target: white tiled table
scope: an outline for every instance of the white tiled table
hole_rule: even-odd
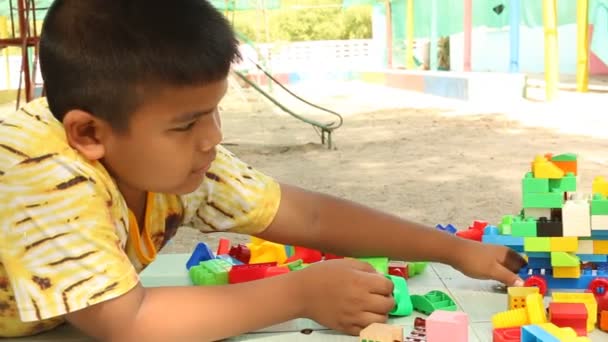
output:
[[[492,330],[490,319],[493,314],[507,310],[507,300],[505,292],[497,288],[496,283],[488,281],[479,281],[468,278],[448,266],[437,264],[430,264],[424,273],[413,278],[408,281],[410,294],[424,294],[432,290],[441,290],[450,295],[458,305],[458,310],[468,313],[470,322],[469,333],[469,341],[480,342],[492,342]],[[317,341],[340,342],[349,342],[358,341],[357,337],[346,336],[324,328],[312,321],[304,319],[298,319],[264,329],[257,332],[230,339],[229,341],[299,341],[310,342]],[[171,285],[184,285],[190,283],[184,266],[189,255],[185,254],[175,254],[171,255],[159,255],[157,260],[142,273],[142,283],[146,286]],[[90,340],[68,326],[63,326],[52,332],[25,339],[12,339],[0,340],[2,342],[16,342],[20,341],[37,342],[63,341],[70,342],[89,342]],[[412,329],[415,317],[427,317],[415,312],[412,316],[392,319],[389,323],[404,326],[406,336]],[[608,341],[608,335],[596,329],[589,336],[593,342]],[[313,329],[313,333],[307,334],[301,333],[305,329]]]

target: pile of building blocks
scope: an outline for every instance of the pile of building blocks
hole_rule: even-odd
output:
[[[469,321],[468,316],[465,312],[436,310],[426,319],[416,318],[412,332],[404,340],[403,328],[394,325],[374,323],[364,329],[360,332],[359,339],[360,342],[393,342],[397,341],[414,342],[468,342]]]

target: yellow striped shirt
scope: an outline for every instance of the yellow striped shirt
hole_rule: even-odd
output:
[[[123,295],[139,282],[138,274],[145,266],[147,259],[153,259],[156,251],[163,247],[181,225],[190,225],[204,232],[229,231],[251,234],[264,230],[274,218],[280,201],[280,188],[275,180],[250,167],[221,146],[217,148],[217,156],[200,187],[193,193],[182,196],[148,193],[145,223],[141,233],[114,181],[100,163],[88,161],[68,145],[62,124],[51,115],[45,98],[40,98],[26,105],[19,111],[0,117],[0,268],[0,336],[26,336],[50,329],[63,322],[62,315]],[[153,245],[152,251],[145,245]]]

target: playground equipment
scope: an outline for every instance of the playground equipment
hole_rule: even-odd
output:
[[[37,6],[36,0],[8,0],[9,14],[11,25],[11,38],[0,38],[0,49],[13,46],[21,49],[21,66],[17,96],[17,108],[20,106],[22,82],[23,80],[24,99],[27,103],[34,98],[35,78],[37,65],[39,40],[37,22],[37,16],[42,11],[46,11],[48,7]],[[17,29],[14,27],[17,22]]]
[[[382,3],[369,0],[344,0],[344,6],[366,3],[374,6],[374,20],[386,20],[385,40],[388,55],[387,62],[389,68],[396,65],[400,59],[407,69],[413,69],[412,62],[415,39],[423,38],[430,40],[430,70],[437,70],[437,46],[438,38],[463,33],[462,71],[471,71],[472,32],[474,28],[485,27],[491,29],[509,29],[510,53],[508,61],[509,71],[515,73],[520,71],[520,26],[532,28],[540,27],[544,28],[546,99],[550,100],[555,97],[559,78],[559,62],[557,36],[558,25],[576,24],[577,55],[576,59],[577,91],[584,92],[588,90],[588,81],[591,65],[590,60],[600,57],[599,66],[608,63],[608,45],[605,38],[595,39],[590,43],[591,27],[601,28],[605,31],[605,18],[608,14],[608,0],[589,0],[565,1],[551,0],[533,1],[511,0],[500,1],[490,0],[448,0],[442,1],[388,0]],[[395,49],[405,42],[406,53],[404,60]],[[599,32],[604,38],[607,32]],[[438,20],[441,18],[449,18],[449,20]],[[383,34],[378,30],[378,36]],[[598,53],[594,56],[593,50]]]

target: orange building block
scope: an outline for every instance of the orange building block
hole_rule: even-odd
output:
[[[604,331],[608,332],[608,312],[607,310],[603,310],[600,315],[600,320],[599,329]]]

